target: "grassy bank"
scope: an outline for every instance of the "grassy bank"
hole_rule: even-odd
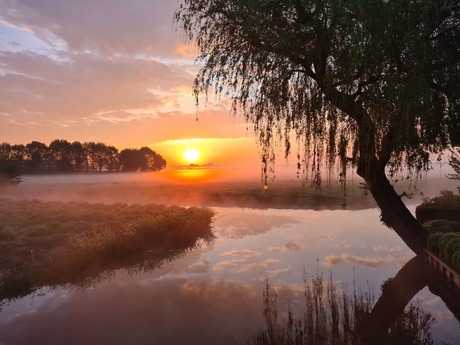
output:
[[[199,239],[212,240],[211,222],[214,212],[207,208],[186,208],[174,206],[168,207],[155,205],[95,204],[80,202],[41,202],[34,200],[20,201],[0,200],[0,298],[18,296],[28,293],[36,286],[71,283],[97,275],[108,268],[116,268],[141,262],[147,259],[157,262],[169,258],[197,245]]]

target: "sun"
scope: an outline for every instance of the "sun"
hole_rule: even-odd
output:
[[[189,163],[191,164],[197,162],[201,155],[201,153],[199,150],[195,149],[186,149],[186,150],[182,152],[182,155],[185,160]]]

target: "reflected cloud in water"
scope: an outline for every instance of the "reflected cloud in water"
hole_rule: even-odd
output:
[[[302,250],[302,247],[296,243],[289,241],[284,246],[280,247],[272,247],[268,248],[269,251],[276,252],[283,252],[298,251]]]
[[[213,282],[194,280],[160,280],[146,286],[135,284],[120,286],[116,284],[110,284],[101,289],[72,294],[65,299],[58,295],[32,313],[18,315],[5,324],[0,326],[0,341],[6,344],[36,344],[38,339],[44,344],[188,344],[240,344],[253,336],[255,327],[261,324],[261,307],[260,288],[243,286],[235,283],[222,281]]]
[[[283,215],[283,212],[277,212],[273,210],[242,209],[234,208],[229,208],[225,209],[219,208],[215,208],[220,217],[217,217],[214,223],[214,228],[221,234],[220,239],[240,239],[249,236],[254,236],[266,233],[276,228],[280,228],[285,227],[291,224],[296,224],[300,221],[294,216],[289,216]]]
[[[347,254],[342,254],[338,256],[327,256],[324,261],[326,266],[329,267],[343,263],[347,263],[358,264],[367,266],[371,267],[375,267],[392,263],[397,262],[396,258],[392,257],[377,257],[373,258],[367,257],[360,257]]]

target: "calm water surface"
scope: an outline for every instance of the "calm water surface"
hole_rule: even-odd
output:
[[[370,209],[359,211],[319,211],[275,209],[264,210],[233,208],[216,208],[217,214],[213,224],[217,237],[213,244],[203,244],[200,248],[153,271],[133,272],[128,269],[107,273],[101,281],[83,289],[54,289],[42,288],[33,294],[5,305],[0,313],[0,344],[245,344],[262,328],[262,292],[266,280],[278,290],[280,311],[286,310],[288,303],[293,309],[302,304],[303,279],[314,276],[318,270],[328,276],[332,272],[333,279],[348,286],[349,290],[373,291],[378,298],[382,282],[394,276],[413,255],[394,233],[380,224],[378,210]],[[422,308],[433,313],[436,319],[432,332],[436,342],[460,343],[460,327],[440,298],[432,294],[425,288],[414,298],[421,301]]]

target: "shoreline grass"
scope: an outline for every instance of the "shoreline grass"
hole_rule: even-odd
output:
[[[63,203],[59,202],[19,201],[3,200],[0,204],[0,298],[10,298],[27,294],[38,286],[72,283],[90,276],[95,277],[106,269],[120,268],[126,265],[138,264],[147,259],[153,260],[157,263],[195,247],[200,240],[212,241],[213,237],[211,224],[214,213],[211,209],[193,207],[187,208],[175,206],[167,207],[159,205],[130,205],[118,203],[111,205],[95,204],[80,202]]]
[[[329,344],[342,345],[361,345],[369,344],[363,337],[365,322],[369,316],[375,303],[375,297],[372,291],[356,291],[356,286],[351,293],[343,286],[334,281],[331,273],[330,280],[324,280],[323,275],[318,273],[309,280],[304,279],[304,301],[303,310],[295,313],[288,304],[286,312],[282,313],[278,303],[276,289],[271,287],[267,279],[263,293],[263,307],[264,327],[246,344],[259,345],[288,345],[292,344],[301,345]],[[431,327],[435,321],[434,316],[429,312],[423,310],[418,302],[414,302],[405,307],[404,312],[397,317],[386,335],[379,340],[379,344],[403,345],[408,344],[433,345],[433,340],[431,334]]]

